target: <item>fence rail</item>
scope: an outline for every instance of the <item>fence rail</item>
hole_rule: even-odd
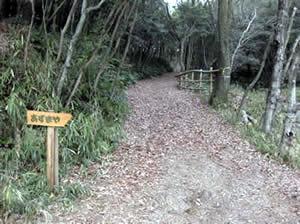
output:
[[[213,92],[214,74],[220,73],[221,71],[220,69],[214,70],[212,67],[210,70],[206,70],[198,69],[181,72],[181,73],[175,76],[177,78],[178,84],[178,88],[181,89],[195,90],[202,91],[207,91],[209,95]]]

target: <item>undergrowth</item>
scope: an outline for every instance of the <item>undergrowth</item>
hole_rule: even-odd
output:
[[[94,64],[89,67],[78,91],[68,108],[63,107],[64,103],[52,95],[63,62],[56,62],[56,53],[55,48],[59,34],[48,34],[47,39],[43,39],[44,35],[41,30],[33,30],[26,69],[23,62],[26,34],[25,29],[15,28],[10,33],[10,48],[8,53],[0,59],[0,71],[2,75],[0,79],[0,202],[0,216],[3,223],[12,216],[25,215],[27,220],[31,220],[39,214],[47,216],[47,206],[55,201],[67,206],[76,198],[88,194],[88,189],[79,182],[64,181],[53,193],[49,189],[45,175],[46,163],[46,149],[45,144],[46,128],[38,127],[31,127],[26,125],[26,109],[46,111],[51,110],[69,112],[73,114],[73,119],[67,127],[59,129],[59,141],[60,179],[66,177],[68,181],[68,172],[75,166],[87,166],[89,162],[101,160],[102,155],[112,152],[116,147],[123,134],[122,129],[124,119],[129,111],[125,94],[125,90],[138,79],[138,75],[128,67],[123,67],[119,73],[118,59],[113,59],[109,64],[108,69],[101,75],[96,93],[92,88],[101,58],[97,58]],[[80,67],[86,59],[83,55],[88,55],[92,52],[94,47],[92,41],[96,37],[90,36],[77,47],[78,51],[71,69],[70,85],[72,86]],[[66,87],[63,94],[67,96],[72,88]]]
[[[282,133],[283,127],[283,122],[285,115],[285,108],[281,108],[275,119],[274,126],[271,136],[262,132],[261,127],[262,117],[263,113],[264,115],[267,90],[263,89],[254,90],[250,92],[248,96],[245,104],[243,108],[248,113],[257,120],[257,124],[247,125],[241,122],[241,120],[237,117],[237,113],[236,108],[238,108],[240,101],[244,91],[241,87],[236,86],[232,86],[230,92],[229,103],[226,105],[222,105],[216,108],[225,119],[229,122],[237,127],[243,137],[251,143],[256,146],[257,149],[263,153],[280,160],[283,161],[283,158],[280,158],[278,154],[278,148],[280,141]],[[296,167],[300,167],[300,140],[298,145],[290,151],[290,156],[287,162]]]

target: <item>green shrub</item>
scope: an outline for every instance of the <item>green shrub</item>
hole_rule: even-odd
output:
[[[52,95],[57,83],[57,78],[61,72],[62,62],[56,62],[55,48],[59,35],[53,34],[48,35],[47,43],[50,47],[46,50],[46,42],[39,30],[33,30],[32,37],[32,42],[29,48],[29,55],[26,70],[23,63],[24,41],[25,33],[12,30],[11,35],[10,54],[0,58],[0,71],[2,75],[0,79],[0,188],[0,217],[12,214],[25,214],[30,218],[45,210],[49,204],[55,201],[68,205],[77,197],[88,193],[88,190],[79,183],[65,184],[57,188],[55,194],[51,193],[45,176],[46,164],[46,148],[45,144],[46,128],[26,126],[26,109],[46,111],[50,110],[71,112],[74,118],[67,127],[59,129],[59,141],[60,177],[64,177],[74,165],[87,166],[89,162],[101,159],[101,155],[109,153],[116,147],[123,134],[122,129],[123,123],[128,111],[127,99],[125,93],[128,86],[135,83],[138,75],[129,67],[124,67],[119,71],[119,60],[113,59],[108,62],[107,69],[101,76],[95,92],[93,88],[93,83],[98,72],[101,59],[100,55],[86,71],[78,90],[74,96],[69,108],[64,108],[65,98],[70,92],[78,74],[78,70],[86,60],[87,55],[93,51],[94,46],[91,41],[96,37],[88,36],[80,43],[71,68],[67,85],[64,90],[64,96],[61,101]],[[20,131],[20,145],[15,144],[15,131]]]
[[[266,94],[267,90],[263,89],[254,90],[250,92],[247,99],[243,109],[250,113],[259,123],[249,126],[241,123],[239,118],[237,119],[237,114],[236,109],[239,105],[240,100],[243,94],[243,89],[237,86],[232,86],[230,93],[230,97],[228,105],[224,105],[218,108],[216,108],[225,119],[232,124],[239,130],[242,135],[246,139],[251,143],[256,146],[258,150],[270,156],[276,157],[278,159],[282,160],[285,158],[278,158],[278,148],[280,141],[283,128],[283,121],[285,116],[284,112],[284,108],[276,115],[273,128],[272,135],[267,135],[262,132],[260,123],[265,110]],[[294,166],[300,167],[300,144],[294,149],[291,149],[290,157],[287,162]],[[287,92],[284,90],[283,95]]]

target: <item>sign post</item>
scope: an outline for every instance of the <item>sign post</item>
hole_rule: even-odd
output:
[[[58,176],[59,165],[58,158],[58,141],[57,128],[53,127],[48,127],[47,130],[47,178],[51,189],[54,189],[55,186],[58,186],[59,181]]]
[[[43,126],[47,126],[47,178],[50,187],[52,191],[56,185],[57,187],[59,183],[58,173],[59,175],[59,165],[58,150],[59,146],[58,137],[58,132],[57,127],[64,127],[71,119],[73,115],[65,113],[43,112],[37,111],[33,111],[27,110],[27,124],[30,125]]]

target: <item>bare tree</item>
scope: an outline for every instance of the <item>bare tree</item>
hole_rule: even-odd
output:
[[[63,68],[63,70],[58,83],[56,94],[59,98],[61,95],[63,86],[65,81],[67,77],[68,71],[71,65],[71,61],[74,53],[74,48],[79,38],[80,34],[81,34],[86,20],[89,13],[100,8],[105,1],[106,0],[101,0],[97,5],[89,7],[87,7],[87,0],[83,0],[81,10],[81,15],[75,31],[74,35],[73,35],[69,45],[66,59]]]
[[[286,49],[286,32],[288,25],[288,18],[289,0],[278,0],[278,12],[277,19],[278,17],[277,25],[275,31],[275,43],[277,47],[277,50],[275,59],[275,63],[272,75],[271,85],[268,93],[267,102],[263,123],[263,131],[266,133],[270,133],[272,129],[273,123],[274,118],[281,92],[281,78],[282,80],[284,62]]]

